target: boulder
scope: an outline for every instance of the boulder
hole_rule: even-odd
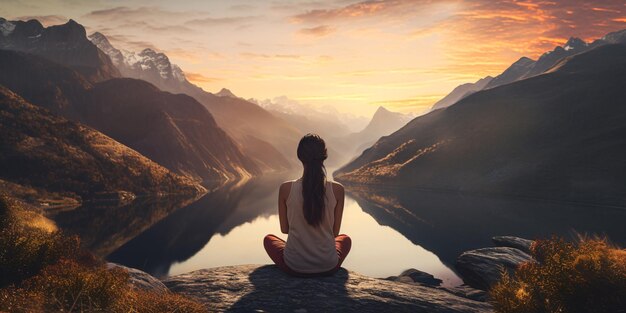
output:
[[[501,278],[503,271],[509,271],[511,274],[519,264],[533,260],[530,255],[518,249],[509,247],[489,247],[468,251],[463,253],[458,257],[455,265],[458,272],[465,283],[469,286],[483,290],[487,290]]]
[[[161,292],[169,292],[169,289],[158,279],[154,277],[147,273],[137,269],[124,266],[119,264],[113,263],[107,263],[107,266],[109,269],[114,268],[120,268],[128,272],[130,282],[134,288],[141,290]]]
[[[501,247],[510,247],[518,249],[526,253],[530,254],[531,245],[534,241],[518,237],[512,236],[496,236],[491,238],[496,246]]]
[[[205,304],[210,311],[245,312],[458,312],[493,312],[489,304],[460,297],[445,290],[416,284],[404,284],[370,277],[342,269],[332,276],[313,278],[299,278],[288,276],[273,265],[238,265],[200,270],[171,277],[163,281],[171,291],[192,297]]]
[[[388,280],[407,283],[420,283],[425,285],[434,286],[441,286],[442,280],[436,278],[432,275],[428,273],[412,268],[404,271],[398,276],[392,276],[385,279]]]

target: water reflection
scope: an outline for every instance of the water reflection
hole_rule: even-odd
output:
[[[242,185],[226,186],[212,192],[195,202],[174,212],[169,216],[115,251],[107,258],[111,261],[138,268],[157,276],[166,276],[170,271],[171,264],[175,262],[181,262],[190,258],[206,245],[215,234],[225,235],[235,227],[244,223],[249,222],[260,216],[268,216],[273,214],[276,200],[275,191],[280,183],[285,179],[281,176],[267,176],[262,178],[252,180]]]
[[[267,256],[262,246],[262,238],[269,233],[279,234],[279,225],[276,209],[278,185],[287,178],[283,176],[271,176],[252,181],[236,188],[228,188],[216,191],[189,205],[176,211],[108,256],[108,260],[144,270],[156,276],[173,275],[203,268],[240,264],[265,264],[271,261]],[[343,266],[370,276],[383,277],[399,274],[403,270],[414,267],[429,272],[442,279],[447,286],[459,284],[460,280],[451,269],[444,265],[435,254],[412,243],[394,229],[381,225],[371,216],[365,213],[353,199],[348,197],[345,205],[342,232],[348,233],[353,238],[353,249]]]
[[[51,216],[60,228],[69,233],[80,235],[82,245],[97,255],[106,256],[133,238],[145,231],[151,226],[171,213],[180,208],[188,205],[196,200],[196,198],[185,196],[171,196],[169,197],[151,197],[137,198],[133,202],[121,205],[114,202],[97,202],[87,203],[73,210],[61,212]]]
[[[444,263],[453,266],[456,258],[460,253],[468,250],[492,245],[490,238],[497,235],[513,235],[532,239],[545,238],[556,235],[574,238],[577,234],[606,235],[614,242],[623,246],[626,242],[626,209],[622,208],[594,206],[569,203],[561,203],[522,199],[501,198],[452,193],[446,193],[405,189],[376,189],[351,187],[349,192],[366,212],[370,214],[381,224],[388,225],[397,230],[414,243],[438,255]]]
[[[513,235],[531,238],[545,237],[555,234],[570,236],[575,232],[605,234],[618,244],[626,244],[626,229],[622,226],[626,218],[626,210],[622,209],[511,199],[397,189],[375,189],[348,187],[342,230],[353,238],[353,249],[343,266],[370,276],[381,277],[395,275],[408,268],[416,268],[430,273],[443,280],[447,286],[461,283],[453,270],[456,257],[464,251],[491,245],[490,238],[495,235]],[[131,240],[119,245],[124,240],[114,240],[110,247],[120,247],[107,256],[109,260],[138,268],[161,277],[209,267],[242,264],[264,264],[270,262],[261,244],[262,237],[268,233],[280,234],[276,206],[278,185],[288,178],[278,175],[253,180],[242,185],[223,187],[188,205],[176,210]],[[107,237],[99,234],[98,239],[89,241],[103,243]],[[114,233],[116,229],[109,229],[104,234]]]

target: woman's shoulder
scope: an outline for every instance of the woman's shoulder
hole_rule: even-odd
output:
[[[289,181],[285,181],[280,184],[280,189],[287,188],[291,186],[293,182],[297,181],[295,180],[287,180]]]
[[[344,192],[344,187],[341,183],[334,181],[328,181],[331,185],[335,193]]]

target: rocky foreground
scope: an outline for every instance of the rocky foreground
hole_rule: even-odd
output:
[[[239,265],[200,270],[168,278],[164,283],[171,291],[193,297],[206,304],[210,311],[243,312],[327,312],[331,311],[342,312],[492,312],[489,304],[462,297],[445,290],[418,284],[409,284],[369,277],[343,269],[331,277],[315,278],[296,278],[286,275],[273,265]]]
[[[487,290],[498,280],[504,270],[512,271],[523,262],[533,261],[528,252],[532,241],[515,237],[493,237],[494,244],[498,247],[484,248],[465,252],[457,259],[456,269],[467,285],[451,288],[439,286],[442,282],[429,274],[411,268],[398,275],[384,279],[369,277],[343,268],[333,276],[316,278],[297,278],[286,275],[274,265],[244,265],[220,267],[195,271],[171,277],[161,281],[139,270],[126,268],[136,288],[154,290],[160,292],[176,292],[196,299],[205,305],[212,312],[346,312],[493,312],[492,307],[487,301]],[[120,265],[110,264],[111,267]]]

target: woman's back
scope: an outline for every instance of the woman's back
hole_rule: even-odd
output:
[[[317,273],[331,270],[337,265],[338,259],[335,243],[335,238],[333,230],[335,209],[337,201],[333,191],[333,184],[329,181],[325,183],[325,205],[323,217],[318,226],[310,226],[304,216],[303,207],[302,184],[302,179],[292,181],[289,195],[286,202],[287,208],[287,215],[289,223],[289,229],[287,242],[284,253],[285,263],[292,269],[301,273]]]

